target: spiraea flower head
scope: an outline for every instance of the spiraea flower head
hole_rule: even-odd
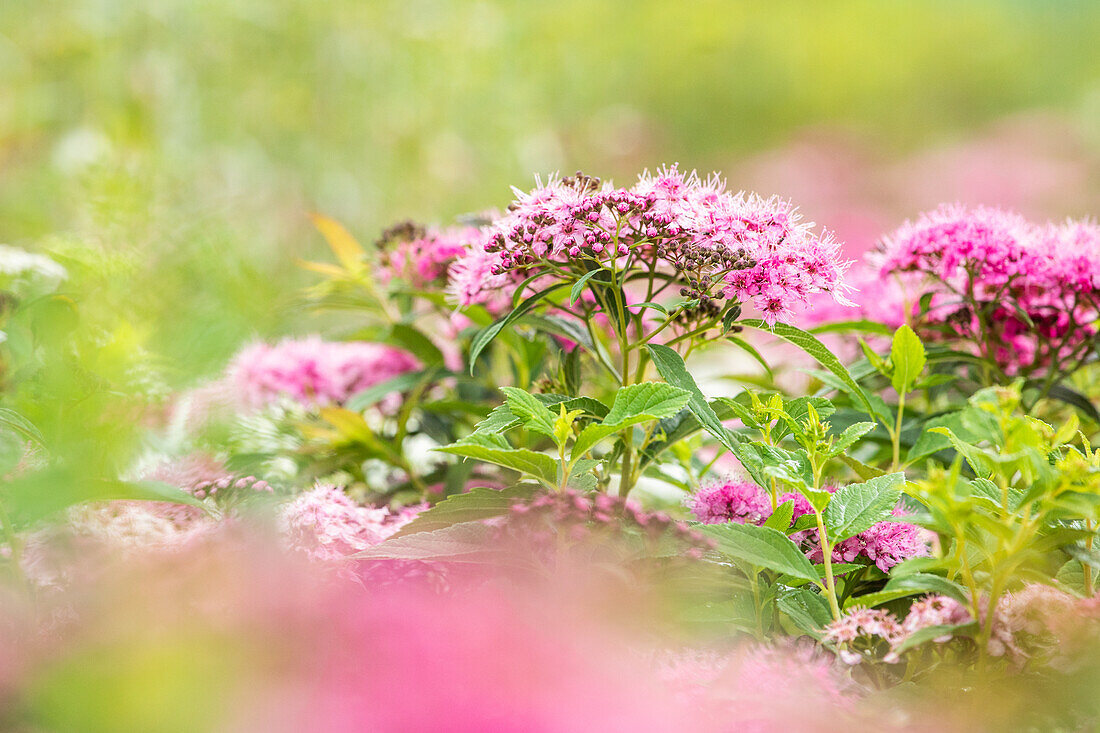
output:
[[[282,399],[289,399],[308,406],[321,406],[341,404],[358,392],[419,367],[419,363],[410,353],[386,345],[366,342],[338,342],[322,340],[318,335],[298,339],[289,338],[272,345],[258,343],[247,347],[237,354],[230,365],[228,378],[235,385],[244,404],[250,407],[259,408]]]
[[[621,270],[635,266],[676,282],[680,296],[698,301],[709,314],[721,299],[753,304],[771,324],[789,316],[816,293],[829,292],[841,303],[847,303],[843,278],[848,264],[841,258],[839,245],[829,234],[816,231],[811,223],[803,222],[792,204],[781,199],[727,191],[724,180],[715,175],[704,179],[673,166],[642,174],[634,185],[625,189],[580,173],[566,178],[554,177],[529,191],[517,191],[508,212],[494,221],[484,252],[497,258],[480,260],[492,275],[519,272],[525,277],[540,274],[579,277],[594,265]],[[466,268],[453,270],[451,290],[458,293],[457,301],[469,300],[470,282]]]
[[[930,340],[952,341],[997,363],[1006,374],[1030,374],[1039,370],[1069,368],[1087,356],[1100,312],[1100,228],[1089,222],[1037,225],[1012,212],[985,207],[945,206],[907,223],[885,239],[873,259],[882,280],[903,280],[910,291],[909,304],[926,303],[910,314],[918,331]]]

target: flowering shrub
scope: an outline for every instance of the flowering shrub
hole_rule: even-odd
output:
[[[890,233],[852,279],[838,243],[783,199],[727,191],[723,182],[671,166],[623,188],[580,173],[516,192],[508,209],[451,227],[400,223],[366,247],[330,218],[314,217],[337,262],[304,263],[321,278],[302,297],[331,324],[331,334],[245,346],[214,381],[137,408],[124,369],[108,371],[110,349],[94,339],[70,349],[80,303],[71,297],[6,295],[3,404],[0,408],[0,501],[7,615],[0,627],[0,651],[17,661],[0,669],[1,722],[17,729],[67,729],[76,724],[43,701],[74,680],[112,699],[174,701],[173,694],[131,695],[143,674],[105,676],[100,669],[142,670],[140,648],[166,667],[176,665],[214,691],[223,729],[416,729],[571,730],[601,727],[780,730],[867,727],[974,729],[1011,713],[1033,729],[1087,727],[1099,712],[1089,693],[1100,636],[1096,581],[1100,485],[1095,376],[1100,255],[1097,227],[1086,223],[1038,226],[1004,210],[942,207]],[[135,438],[129,450],[102,455],[71,418],[80,426],[124,425]],[[50,354],[81,366],[79,390],[48,392],[59,381]],[[151,615],[116,627],[136,587]],[[132,729],[147,729],[147,709],[115,705]],[[993,712],[973,708],[1007,688],[1022,690]],[[66,275],[35,259],[39,274]]]

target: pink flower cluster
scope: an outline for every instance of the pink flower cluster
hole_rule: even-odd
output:
[[[883,287],[872,286],[861,300],[865,315],[889,321],[907,321],[919,316],[915,326],[930,338],[964,342],[983,356],[993,359],[1005,372],[1029,374],[1040,368],[1057,368],[1087,357],[1095,330],[1092,324],[1100,314],[1100,226],[1082,221],[1038,226],[1011,212],[986,207],[970,208],[946,205],[898,228],[868,257]],[[903,300],[880,299],[881,289],[912,289]],[[929,299],[923,313],[918,312],[922,297]]]
[[[731,522],[763,525],[772,514],[770,498],[764,489],[749,481],[728,480],[704,487],[686,499],[685,504],[699,521],[709,524]],[[867,558],[884,572],[906,559],[927,554],[928,546],[924,532],[916,525],[900,522],[880,522],[864,532],[838,543],[833,549],[833,562],[852,562],[861,557]],[[815,529],[794,532],[791,537],[815,563],[824,559]],[[779,497],[780,503],[792,501],[794,519],[814,513],[812,507],[804,497],[796,493],[785,493]],[[894,516],[904,516],[904,512],[899,506],[893,510]]]
[[[1071,662],[1070,651],[1091,648],[1100,638],[1100,597],[1081,599],[1047,585],[1029,584],[1017,591],[1001,596],[997,601],[988,643],[988,652],[995,657],[1005,657],[1018,667],[1033,658],[1039,657],[1057,662],[1064,667]],[[899,646],[919,631],[932,627],[965,625],[975,621],[971,611],[955,599],[941,595],[929,595],[913,602],[903,622],[887,610],[856,608],[826,627],[823,641],[836,645],[843,660],[852,665],[866,658],[880,658],[889,663],[900,662]],[[950,631],[933,639],[933,643],[944,643],[956,637]],[[982,599],[980,609],[983,622],[986,615],[987,600]]]
[[[919,631],[927,628],[964,625],[973,621],[969,610],[955,599],[941,595],[928,595],[919,599],[912,604],[904,620],[900,622],[894,614],[882,609],[855,608],[826,627],[822,641],[838,647],[839,656],[846,664],[857,664],[865,659],[880,658],[891,664],[899,662],[901,658],[901,645]],[[934,643],[945,643],[953,638],[953,634],[946,633],[933,639]]]
[[[463,306],[469,303],[475,293],[467,272],[479,268],[495,276],[520,271],[524,276],[576,266],[583,273],[586,262],[615,262],[623,266],[633,255],[679,278],[682,293],[708,304],[711,299],[729,298],[741,302],[752,302],[770,323],[787,317],[813,294],[827,292],[845,303],[843,277],[848,264],[840,259],[840,246],[827,234],[815,233],[812,224],[802,222],[793,205],[780,199],[730,193],[717,175],[702,181],[696,173],[684,174],[674,165],[655,174],[644,173],[632,188],[618,188],[581,174],[540,184],[529,192],[518,191],[509,211],[492,224],[492,235],[481,251],[470,251],[471,264],[455,267],[451,289]]]
[[[301,494],[283,506],[279,516],[279,527],[288,544],[314,558],[324,560],[340,560],[382,542],[415,518],[428,505],[416,505],[394,510],[384,507],[360,506],[337,487],[318,486]]]
[[[234,358],[229,370],[229,379],[239,392],[241,401],[249,407],[258,408],[287,397],[307,406],[339,405],[355,394],[399,375],[419,368],[419,362],[409,353],[386,345],[366,342],[327,342],[316,335],[299,339],[287,338],[274,345],[259,343],[246,347]]]
[[[535,547],[550,546],[558,534],[564,534],[573,540],[579,541],[631,534],[652,540],[669,536],[685,544],[687,556],[697,558],[712,545],[709,540],[683,522],[673,520],[664,512],[645,513],[635,502],[603,493],[585,493],[570,489],[560,492],[542,492],[529,499],[514,501],[502,527],[503,532],[532,542]]]

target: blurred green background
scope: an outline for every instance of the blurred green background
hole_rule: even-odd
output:
[[[308,280],[294,258],[325,256],[305,213],[317,210],[339,219],[365,241],[392,220],[408,217],[431,221],[508,202],[508,185],[527,185],[534,174],[578,169],[623,180],[667,161],[730,174],[732,188],[760,186],[799,200],[814,218],[858,240],[942,198],[990,197],[1059,216],[1095,211],[1097,143],[1100,139],[1100,2],[946,1],[931,2],[664,2],[656,0],[535,2],[404,0],[5,0],[0,3],[0,242],[51,252],[77,273],[81,298],[130,328],[131,340],[164,357],[177,381],[217,370],[243,338],[325,326],[290,307],[295,289]]]

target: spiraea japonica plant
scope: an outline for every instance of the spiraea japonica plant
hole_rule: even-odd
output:
[[[1096,362],[1100,235],[1088,222],[1039,227],[1003,211],[943,207],[885,237],[860,274],[850,277],[840,244],[781,199],[727,191],[723,181],[670,167],[621,187],[580,173],[516,192],[510,204],[445,227],[398,223],[364,246],[333,219],[314,218],[336,261],[303,264],[322,279],[302,295],[330,334],[246,345],[215,380],[173,400],[155,442],[210,456],[182,471],[128,469],[126,480],[109,480],[101,463],[84,494],[58,501],[67,525],[83,538],[178,546],[215,537],[259,505],[275,518],[276,535],[298,558],[336,568],[371,590],[422,581],[436,594],[501,582],[518,589],[535,578],[560,582],[580,565],[608,588],[651,591],[672,609],[677,642],[702,640],[726,652],[747,638],[770,654],[799,648],[808,669],[824,669],[858,700],[1036,683],[1068,685],[1067,670],[1093,669],[1100,638],[1097,536],[1100,506]],[[31,332],[28,310],[69,306],[51,298],[30,301],[12,288],[1,314],[12,337],[2,351],[11,376],[0,417],[9,483],[0,494],[7,564],[32,589],[42,576],[45,509],[32,502],[45,479],[75,465],[54,446],[61,424],[34,400],[48,380],[35,355],[62,348],[65,333]],[[83,500],[127,499],[126,503],[72,508]],[[617,609],[615,623],[630,624],[630,609]]]

